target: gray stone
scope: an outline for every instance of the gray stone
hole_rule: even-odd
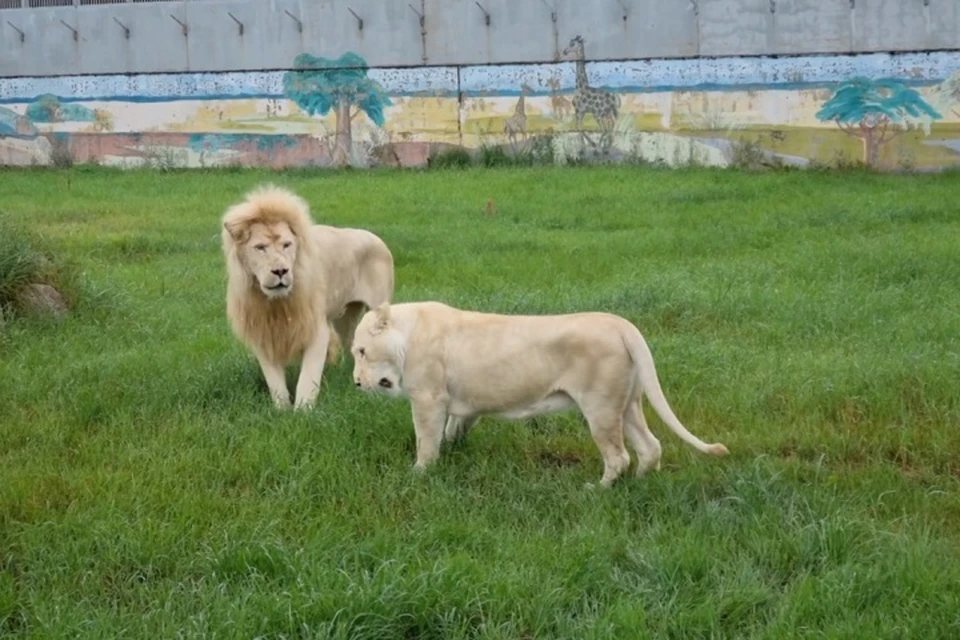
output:
[[[51,316],[57,319],[63,318],[69,310],[64,296],[51,285],[35,283],[26,286],[18,296],[18,301],[26,312],[34,314]]]

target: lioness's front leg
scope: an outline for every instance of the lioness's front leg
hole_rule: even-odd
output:
[[[422,471],[439,456],[441,442],[447,417],[446,403],[442,399],[432,396],[411,398],[412,409],[416,440],[417,457],[414,467],[417,471]]]
[[[308,346],[303,355],[301,369],[296,390],[295,408],[299,409],[313,406],[319,392],[320,384],[327,356],[327,351],[330,338],[330,327],[324,322],[318,330],[314,341]]]
[[[290,406],[290,400],[289,391],[286,384],[285,371],[284,365],[271,362],[261,355],[257,353],[257,358],[269,390],[272,397],[277,408],[285,408]]]

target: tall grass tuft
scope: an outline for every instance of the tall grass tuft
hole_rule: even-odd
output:
[[[46,250],[38,237],[4,217],[0,215],[0,308],[6,313],[14,313],[21,311],[20,298],[25,288],[32,284],[46,284],[55,288],[69,300],[73,296],[75,276],[69,265],[55,258],[51,251]]]

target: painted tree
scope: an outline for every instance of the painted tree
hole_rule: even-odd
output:
[[[939,87],[940,90],[942,103],[954,113],[958,117],[960,117],[960,70],[945,80]]]
[[[284,94],[310,115],[325,115],[333,109],[336,120],[336,136],[333,157],[334,164],[343,165],[348,163],[352,146],[352,122],[361,111],[376,125],[382,127],[384,123],[384,108],[393,104],[381,85],[367,76],[368,66],[360,55],[348,52],[336,59],[329,59],[304,53],[297,56],[294,62],[294,69],[283,75]]]
[[[851,136],[860,139],[863,145],[863,160],[867,165],[875,166],[878,160],[880,147],[905,132],[912,124],[929,126],[930,121],[942,117],[918,92],[905,86],[902,82],[891,79],[875,80],[859,77],[841,83],[815,116],[821,121],[834,121],[842,131]]]

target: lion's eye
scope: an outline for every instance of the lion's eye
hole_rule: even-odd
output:
[[[292,244],[292,242],[288,241],[284,243],[283,246],[284,249],[289,248]]]
[[[256,246],[255,244],[255,249],[261,251],[265,251],[266,247],[266,245],[262,244],[257,244]]]
[[[358,353],[361,357],[365,355],[365,349],[363,348],[359,348]]]

